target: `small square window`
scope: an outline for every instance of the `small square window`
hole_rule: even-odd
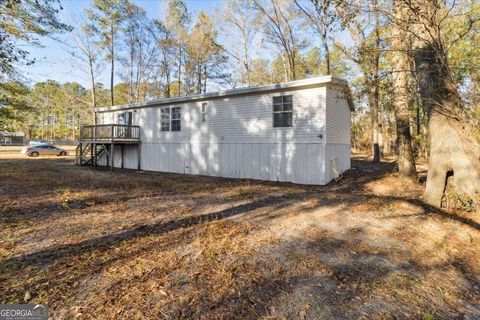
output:
[[[293,100],[292,95],[283,96],[273,97],[273,127],[292,127],[293,113]]]

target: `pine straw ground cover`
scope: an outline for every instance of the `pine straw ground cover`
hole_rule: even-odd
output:
[[[76,167],[71,160],[53,158],[30,160],[12,159],[0,160],[0,303],[22,303],[30,294],[32,303],[47,303],[54,319],[366,319],[480,319],[480,221],[478,213],[449,213],[426,206],[420,199],[422,187],[400,179],[393,174],[391,164],[373,166],[364,161],[354,161],[355,169],[350,171],[341,182],[321,187],[169,174],[126,171],[108,172]]]

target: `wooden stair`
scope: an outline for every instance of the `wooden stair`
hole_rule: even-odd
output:
[[[100,156],[104,153],[108,153],[107,149],[105,144],[84,143],[80,143],[76,148],[76,155],[75,162],[77,165],[84,166],[88,165],[97,167],[97,162]]]

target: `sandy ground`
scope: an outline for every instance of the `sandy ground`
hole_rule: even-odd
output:
[[[72,159],[55,157],[31,159],[0,152],[0,303],[20,303],[30,294],[32,303],[47,303],[55,319],[400,319],[480,319],[480,218],[478,213],[447,212],[429,207],[421,201],[422,186],[399,178],[394,173],[394,163],[373,164],[358,156],[353,162],[353,169],[339,182],[324,186],[310,186],[161,173],[98,170],[74,166]]]

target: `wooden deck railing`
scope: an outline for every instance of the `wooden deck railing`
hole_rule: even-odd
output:
[[[104,124],[102,125],[85,125],[80,128],[80,140],[97,140],[106,141],[104,140],[113,141],[133,141],[140,140],[140,127],[131,125],[109,124]]]

